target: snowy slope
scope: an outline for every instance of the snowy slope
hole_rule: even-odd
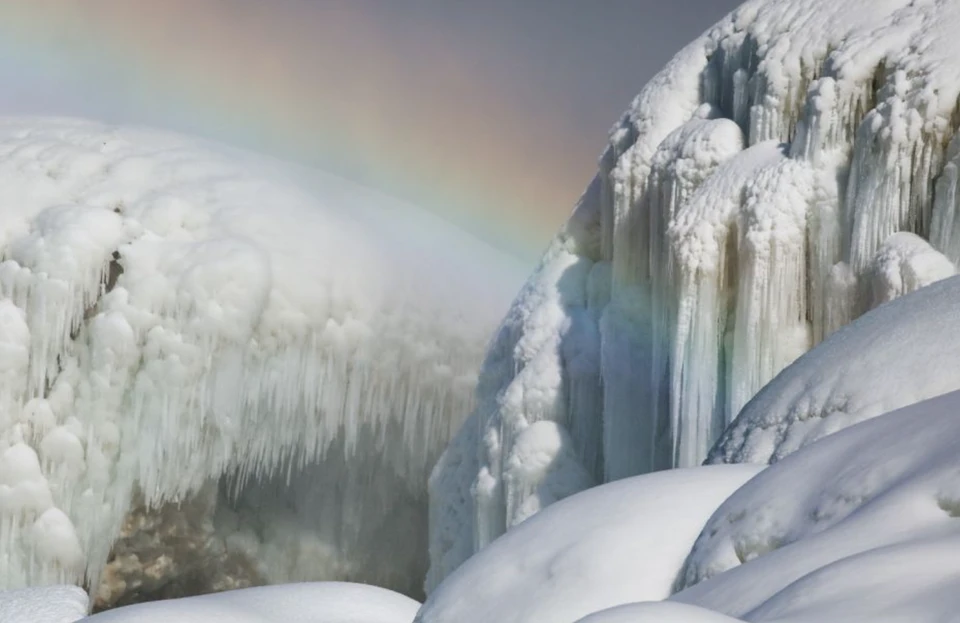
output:
[[[482,369],[477,409],[431,477],[431,587],[465,558],[513,525],[529,505],[542,506],[540,479],[554,476],[533,472],[528,480],[513,476],[515,447],[526,428],[542,419],[558,423],[571,439],[562,449],[566,472],[582,472],[601,482],[663,468],[699,464],[723,430],[758,391],[799,356],[871,308],[954,274],[960,255],[957,202],[960,138],[954,139],[960,89],[959,3],[943,0],[751,0],[681,51],[642,91],[612,131],[597,174],[506,318]]]
[[[597,487],[570,497],[518,525],[458,569],[432,593],[417,616],[417,623],[568,623],[597,610],[635,601],[660,600],[669,597],[686,557],[707,519],[725,498],[760,471],[763,466],[725,465],[676,470],[641,476]]]
[[[821,439],[775,463],[728,498],[708,522],[686,562],[680,587],[688,587],[671,598],[751,621],[864,621],[946,621],[955,618],[960,602],[956,587],[960,574],[960,487],[960,392],[954,392],[870,420]]]
[[[367,585],[332,582],[323,582],[251,588],[208,595],[127,606],[82,619],[94,623],[165,623],[174,621],[183,623],[411,623],[420,603],[397,593]]]
[[[411,502],[425,513],[423,489],[429,467],[471,404],[477,368],[489,334],[520,280],[513,262],[477,240],[409,207],[332,178],[287,169],[279,163],[172,135],[69,120],[0,119],[0,521],[2,528],[0,587],[96,579],[137,485],[149,504],[178,499],[228,471],[241,483],[324,459],[332,448],[341,459],[323,464],[330,475],[352,471],[358,475],[326,499],[327,527],[346,526],[368,536],[380,527],[379,515]],[[347,555],[369,561],[378,540],[341,553],[335,540],[327,544],[331,566]],[[376,564],[421,574],[419,553]],[[375,495],[371,513],[358,516],[353,498]]]

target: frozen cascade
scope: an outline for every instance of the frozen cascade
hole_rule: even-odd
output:
[[[187,498],[211,480],[230,473],[242,491],[250,481],[281,483],[317,462],[326,469],[321,483],[336,483],[336,492],[314,493],[308,510],[325,521],[319,538],[325,555],[301,572],[283,555],[300,550],[296,542],[270,552],[279,576],[292,580],[345,567],[354,578],[414,577],[424,572],[425,547],[398,549],[395,557],[370,550],[391,540],[384,517],[403,514],[410,503],[426,512],[425,485],[430,467],[472,404],[476,374],[489,334],[521,280],[515,261],[434,217],[344,181],[230,149],[148,130],[122,129],[74,120],[0,119],[0,457],[0,586],[7,588],[48,583],[96,583],[137,488],[150,506]],[[399,522],[392,538],[426,541],[421,522]]]
[[[477,411],[435,468],[431,480],[431,568],[428,590],[468,556],[516,522],[510,511],[553,475],[528,469],[532,483],[506,482],[506,463],[522,429],[545,418],[567,428],[574,453],[557,447],[557,467],[578,458],[578,469],[603,482],[657,469],[698,464],[744,404],[794,359],[871,308],[954,273],[960,254],[958,209],[960,94],[960,4],[946,0],[750,0],[679,53],[640,93],[611,131],[596,177],[507,316],[480,374]]]

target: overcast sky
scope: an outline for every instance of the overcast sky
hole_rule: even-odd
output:
[[[118,122],[136,122],[207,134],[226,141],[311,161],[432,208],[471,217],[496,237],[515,224],[517,232],[510,244],[540,248],[563,220],[592,174],[607,131],[642,85],[678,50],[736,6],[736,0],[124,0],[3,0],[0,52],[0,111],[88,115]]]

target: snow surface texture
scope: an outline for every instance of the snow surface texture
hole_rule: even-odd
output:
[[[256,623],[411,623],[420,604],[412,599],[385,589],[365,585],[334,582],[325,582],[251,588],[208,595],[127,606],[89,617],[82,620],[98,623],[167,623],[174,621],[181,623]]]
[[[668,471],[631,478],[590,489],[560,502],[515,527],[459,568],[429,597],[417,617],[417,623],[571,623],[579,617],[609,607],[636,601],[665,599],[670,596],[685,559],[708,518],[727,496],[764,468],[756,465],[720,465]]]
[[[72,623],[81,619],[87,614],[88,600],[87,594],[77,586],[46,586],[0,591],[0,620],[4,623]]]
[[[954,620],[960,605],[957,583],[960,579],[960,431],[960,392],[954,392],[866,421],[819,440],[772,465],[728,498],[706,525],[685,564],[679,592],[670,598],[750,621],[789,621],[793,622],[840,621],[847,623]]]
[[[460,563],[559,492],[657,469],[700,464],[721,432],[760,389],[800,355],[872,307],[954,273],[960,254],[960,219],[956,219],[960,178],[960,138],[954,138],[960,91],[960,4],[943,0],[751,0],[683,50],[642,91],[612,132],[598,173],[506,317],[481,371],[476,408],[431,477],[431,588]],[[518,470],[517,448],[524,431],[539,420],[560,425],[557,461],[536,457],[548,469]],[[541,479],[565,484],[544,494]]]
[[[368,467],[326,498],[327,556],[304,573],[327,574],[341,558],[368,559],[386,543],[411,538],[406,534],[371,534],[396,505],[419,504],[425,514],[424,484],[430,465],[473,402],[472,389],[488,335],[518,284],[512,262],[480,242],[412,208],[315,172],[290,171],[278,163],[176,136],[70,120],[0,119],[0,532],[0,587],[96,581],[137,485],[149,505],[187,497],[210,479],[229,472],[234,489],[321,463],[335,478]],[[376,559],[376,570],[394,565],[408,574],[422,573],[421,561],[400,556]],[[370,537],[338,550],[337,529],[342,526]],[[342,461],[322,463],[332,449]],[[363,498],[363,514],[351,499]]]

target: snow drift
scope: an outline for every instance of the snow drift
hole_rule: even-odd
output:
[[[430,596],[418,614],[416,623],[487,623],[570,623],[579,617],[601,609],[635,601],[666,599],[670,596],[685,559],[707,519],[726,497],[764,468],[751,465],[720,465],[668,471],[636,477],[597,487],[568,498],[515,527],[455,571]]]
[[[686,588],[670,598],[752,621],[936,621],[952,619],[960,603],[955,587],[960,575],[960,513],[958,479],[960,472],[960,392],[954,392],[868,420],[817,441],[775,463],[729,497],[707,523],[687,559],[679,588]]]
[[[653,470],[699,464],[727,425],[765,384],[803,353],[869,309],[955,273],[960,253],[957,212],[960,139],[955,137],[960,81],[959,4],[942,0],[751,0],[684,49],[646,86],[613,129],[596,176],[507,315],[481,370],[476,409],[431,475],[431,588],[465,559],[557,494],[543,494],[545,480],[565,481],[564,496],[589,485]],[[536,458],[549,469],[518,470],[518,448],[528,427],[540,421],[554,422],[565,431],[551,450],[558,459]]]
[[[397,505],[414,504],[423,515],[426,473],[456,424],[470,408],[478,364],[490,331],[517,283],[512,262],[484,244],[416,210],[335,179],[292,170],[254,156],[161,133],[68,120],[0,119],[0,532],[0,587],[96,581],[136,487],[150,505],[186,498],[207,481],[229,473],[236,488],[301,469],[334,451],[343,460],[324,464],[327,470],[359,472],[322,502],[336,507],[321,515],[333,542],[326,543],[331,566],[343,557],[362,558],[356,548],[376,547],[376,539],[338,551],[338,526],[369,535]],[[392,567],[417,576],[424,552],[376,561],[376,568]],[[369,504],[360,515],[350,500],[364,496]]]

